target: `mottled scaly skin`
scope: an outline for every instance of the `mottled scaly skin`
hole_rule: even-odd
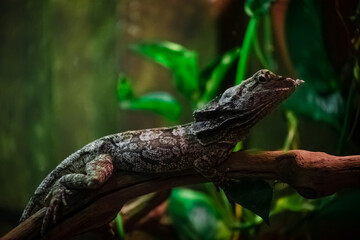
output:
[[[35,192],[24,211],[21,221],[22,221],[44,206],[44,199],[51,190],[55,182],[59,180],[62,176],[69,176],[73,179],[66,179],[76,182],[77,175],[69,175],[73,173],[79,173],[86,174],[86,165],[93,161],[96,156],[103,155],[112,157],[113,168],[111,172],[116,170],[149,173],[159,173],[186,170],[192,168],[196,159],[217,155],[221,159],[225,159],[231,153],[234,146],[233,142],[218,143],[214,151],[214,144],[210,144],[206,146],[200,144],[194,134],[191,134],[191,124],[166,128],[157,128],[124,132],[104,137],[90,143],[68,157],[61,163],[44,179]],[[74,188],[89,188],[89,186],[78,186],[74,186]],[[106,170],[97,174],[105,175]],[[108,169],[108,165],[104,164],[103,167]]]
[[[193,168],[219,185],[224,178],[224,174],[216,169],[219,164],[228,158],[237,142],[243,139],[252,126],[262,118],[282,101],[287,98],[302,81],[278,76],[267,70],[260,70],[241,84],[230,88],[203,108],[194,112],[195,121],[191,123],[167,128],[158,128],[130,131],[103,137],[90,143],[71,155],[58,165],[43,181],[36,190],[25,209],[20,221],[24,220],[43,207],[48,207],[43,222],[43,231],[51,220],[55,221],[57,213],[62,206],[66,206],[66,200],[72,192],[81,189],[95,189],[101,187],[111,176],[119,171],[128,171],[142,173],[164,173],[185,170]]]

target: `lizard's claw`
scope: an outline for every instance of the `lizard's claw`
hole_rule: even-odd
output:
[[[61,198],[62,202],[65,207],[68,205],[67,202],[66,198],[72,194],[72,192],[68,189],[64,188],[66,189],[62,192]]]
[[[41,228],[41,234],[43,237],[50,224],[48,223],[50,223],[49,219],[52,214],[52,209],[49,207],[47,207],[42,223]]]
[[[52,191],[49,191],[49,192],[46,196],[44,200],[45,203],[48,203],[50,200],[52,195]]]
[[[225,168],[227,169],[220,171],[216,171],[216,173],[212,178],[213,181],[216,185],[221,186],[225,184],[227,184],[225,183],[231,180],[231,178],[227,177],[227,173],[231,170],[229,168]]]
[[[61,205],[66,206],[68,205],[66,200],[67,198],[71,193],[71,191],[64,186],[60,184],[58,184],[53,190],[48,193],[45,199],[45,202],[49,201],[42,224],[41,231],[42,235],[47,230],[50,225],[51,222],[54,223],[56,222]]]
[[[53,189],[52,195],[51,202],[50,200],[49,208],[51,208],[53,209],[52,214],[52,218],[53,222],[55,222],[61,206],[61,203],[63,206],[67,206],[67,201],[66,199],[68,194],[69,196],[71,192],[67,188],[62,185],[59,186],[59,187],[54,190]]]

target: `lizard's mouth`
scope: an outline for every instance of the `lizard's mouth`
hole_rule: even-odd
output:
[[[290,90],[290,88],[286,87],[287,88],[282,88],[270,89],[266,89],[258,92],[260,95],[260,93],[273,92],[271,93],[276,92],[281,92],[285,91],[285,92]]]
[[[295,80],[291,78],[287,78],[280,76],[280,77],[276,83],[278,83],[278,87],[272,90],[277,91],[288,91],[293,90],[299,86],[305,81],[298,79]]]
[[[294,81],[295,88],[296,87],[297,87],[301,85],[303,82],[304,84],[304,81],[299,79],[294,80],[292,79],[290,80]]]
[[[293,80],[295,79],[290,78],[280,77],[279,81],[280,80],[283,80],[289,82],[287,83],[291,83],[293,86],[297,87],[301,85],[303,82],[304,84],[304,81],[299,79]]]
[[[259,90],[257,94],[261,94],[260,95],[268,93],[271,94],[279,94],[279,96],[281,95],[288,96],[299,86],[305,81],[298,79],[295,80],[291,78],[279,77],[277,81],[275,81],[275,84],[279,85],[272,88]]]

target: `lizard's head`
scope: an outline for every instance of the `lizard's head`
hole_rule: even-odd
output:
[[[195,123],[193,125],[193,130],[201,142],[205,144],[214,142],[225,136],[230,130],[236,130],[243,131],[243,136],[255,124],[280,103],[292,94],[297,86],[304,82],[301,80],[295,80],[277,75],[268,70],[263,69],[257,72],[251,77],[240,84],[228,89],[221,95],[212,101],[203,108],[194,112]]]
[[[260,111],[270,110],[291,95],[294,91],[296,87],[304,82],[301,80],[295,80],[277,75],[268,70],[264,69],[258,71],[251,77],[240,84],[230,88],[225,91],[218,100],[218,106],[230,110],[250,111],[257,108]]]

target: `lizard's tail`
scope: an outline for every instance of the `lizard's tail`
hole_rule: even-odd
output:
[[[29,217],[34,213],[41,209],[43,206],[40,202],[37,195],[33,195],[30,199],[23,212],[21,217],[19,221],[20,223],[27,219]]]
[[[53,184],[54,180],[54,176],[50,173],[43,181],[36,190],[34,194],[30,199],[25,208],[19,221],[20,222],[22,222],[39,210],[44,207],[45,203],[44,202],[46,195],[48,191]]]

